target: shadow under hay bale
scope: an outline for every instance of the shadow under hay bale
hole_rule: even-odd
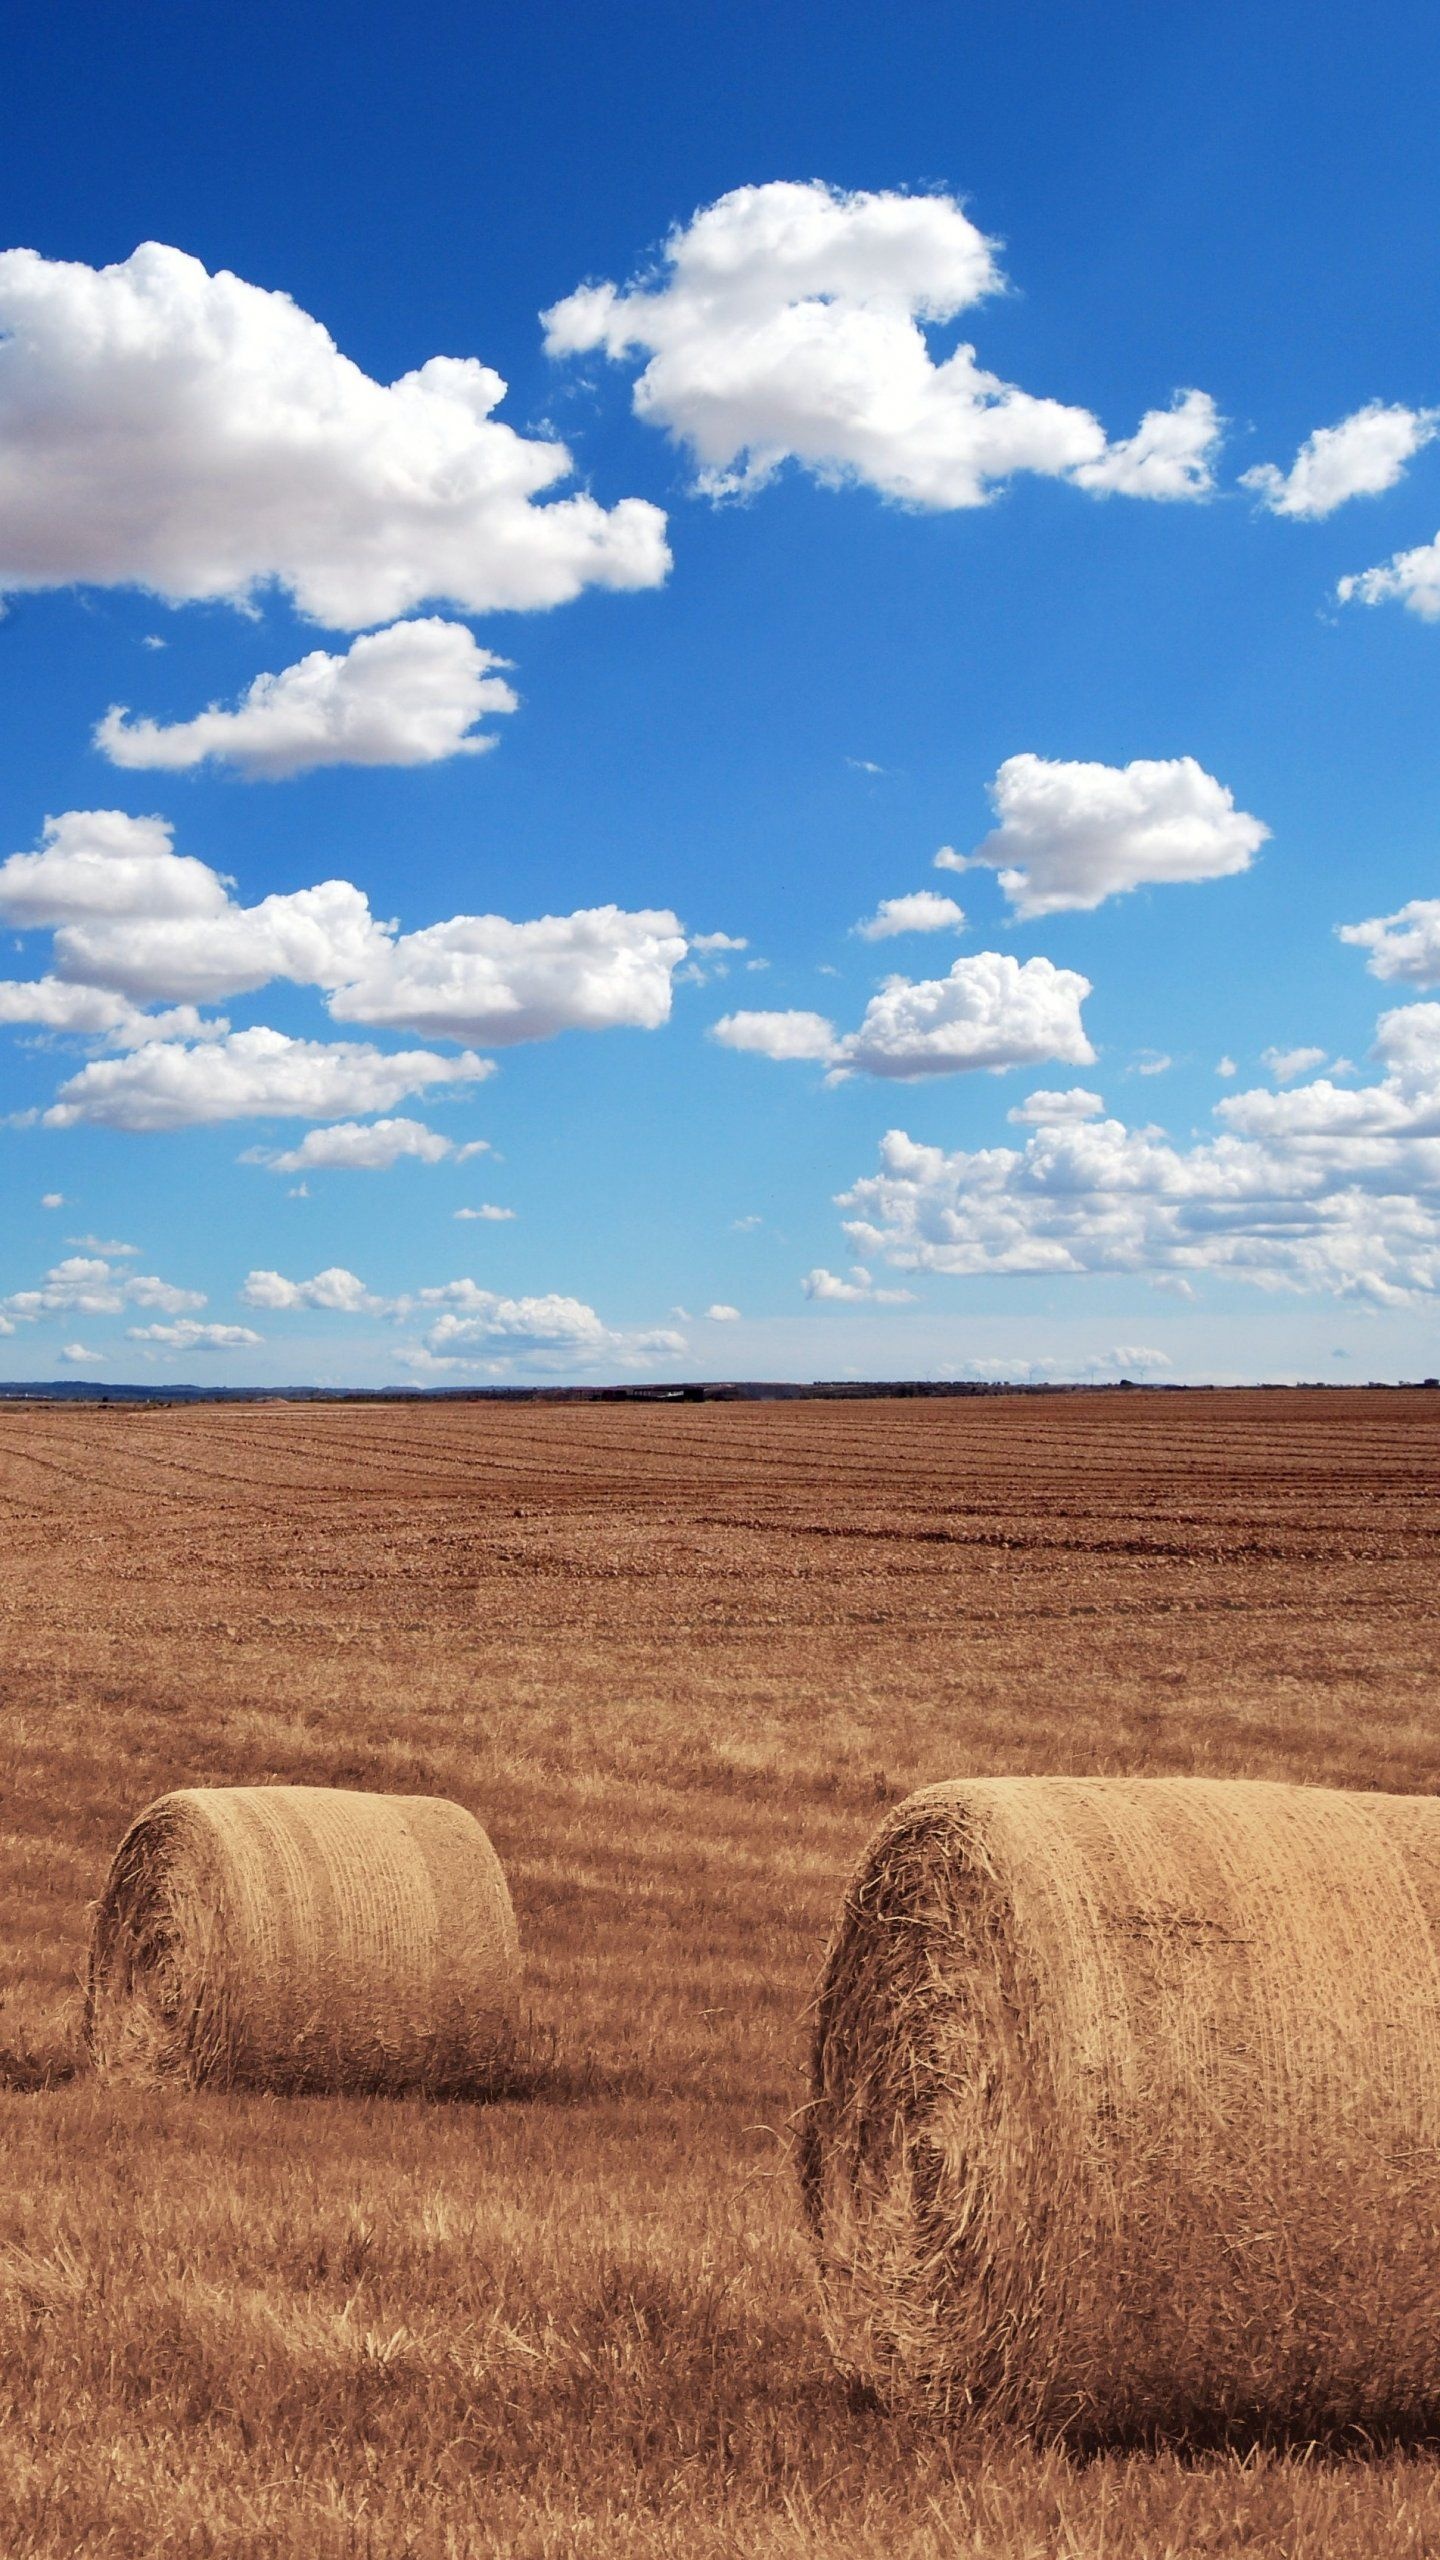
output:
[[[86,2040],[97,2067],[116,2077],[258,2087],[284,2092],[354,2091],[483,2094],[506,2083],[512,2064],[521,1965],[513,1910],[501,1866],[481,1825],[461,1806],[432,1797],[397,1797],[300,1786],[179,1789],[144,1810],[121,1841],[93,1919],[86,2010]]]
[[[1073,2439],[1420,2433],[1440,2411],[1440,1801],[1204,1779],[992,1779],[930,1787],[901,1805],[874,1837],[850,1886],[822,1976],[799,2163],[827,2330],[842,2371],[897,2403],[988,2414]]]

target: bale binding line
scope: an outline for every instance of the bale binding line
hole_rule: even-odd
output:
[[[86,2009],[86,2042],[99,2069],[122,2078],[255,2086],[278,2091],[482,2092],[502,2081],[511,2052],[520,1983],[515,1918],[501,1866],[481,1825],[461,1806],[439,1799],[279,1785],[178,1789],[141,1812],[120,1843],[93,1918]]]
[[[1440,1800],[1206,1779],[994,1778],[930,1786],[898,1807],[871,1841],[851,1882],[823,1971],[798,2161],[827,2330],[841,2368],[890,2399],[955,2415],[971,2409],[1071,2440],[1359,2434],[1430,2429],[1440,2420]]]

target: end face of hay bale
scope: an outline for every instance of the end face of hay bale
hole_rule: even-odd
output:
[[[140,2078],[255,2085],[281,2090],[482,2091],[504,2076],[519,1999],[519,1941],[504,1875],[484,1830],[464,1808],[435,1798],[392,1797],[304,1787],[180,1789],[142,1812],[120,1843],[94,1918],[87,1998],[87,2042],[102,2071]]]
[[[1417,2426],[1440,2406],[1440,1802],[1339,1795],[1326,1790],[1187,1780],[986,1780],[927,1790],[898,1809],[870,1844],[847,1895],[821,1983],[800,2169],[827,2328],[840,2364],[884,2393],[953,2411],[971,2407],[1081,2437]]]

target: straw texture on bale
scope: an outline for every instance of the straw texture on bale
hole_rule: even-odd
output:
[[[1326,2434],[1433,2426],[1440,2404],[1440,1801],[1227,1781],[1014,1778],[936,1785],[901,1804],[871,1842],[850,1887],[823,1973],[799,2163],[829,2337],[842,2368],[891,2399],[973,2409],[1076,2440],[1205,2433]]]
[[[97,2066],[119,2076],[306,2090],[477,2091],[497,2081],[508,2058],[518,1995],[519,1949],[513,1911],[501,1866],[480,1823],[454,1802],[297,1786],[180,1789],[159,1799],[136,1819],[119,1846],[93,1920],[86,2033]]]

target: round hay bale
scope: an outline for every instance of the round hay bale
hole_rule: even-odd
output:
[[[118,1848],[93,1919],[85,2028],[93,2059],[104,2072],[139,2079],[252,2085],[285,2092],[346,2090],[459,2092],[494,2085],[508,2059],[518,1996],[520,1951],[505,1877],[485,1832],[469,1812],[446,1800],[288,1786],[180,1789],[157,1800],[134,1821]]]
[[[1013,1778],[953,1782],[911,1796],[876,1833],[851,1883],[822,1977],[799,2164],[828,2334],[842,2369],[889,2397],[956,2413],[971,2408],[1076,2439],[1415,2429],[1440,2412],[1440,1801],[1223,1780]]]

